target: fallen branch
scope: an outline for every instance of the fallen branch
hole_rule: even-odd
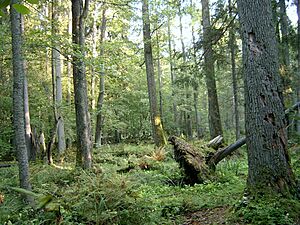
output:
[[[191,183],[199,183],[203,182],[203,175],[205,175],[209,172],[208,168],[213,171],[215,170],[217,164],[222,160],[245,144],[246,144],[246,136],[240,139],[234,143],[222,149],[220,149],[211,156],[206,158],[209,160],[205,161],[203,156],[202,156],[195,150],[193,146],[181,139],[172,135],[169,139],[170,143],[174,146],[174,151],[175,159],[185,171],[186,177],[192,181]],[[296,110],[300,107],[300,102],[296,102],[291,108],[285,110],[286,115]],[[213,147],[215,143],[220,143],[223,137],[219,136],[209,142],[208,146]]]

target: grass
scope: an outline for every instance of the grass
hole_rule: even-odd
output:
[[[33,191],[43,196],[51,196],[52,201],[44,207],[39,209],[33,209],[27,206],[21,201],[18,193],[8,188],[18,186],[18,176],[17,166],[0,169],[0,195],[4,198],[0,206],[0,224],[150,224],[182,224],[188,214],[195,211],[213,209],[219,207],[227,208],[239,206],[243,195],[247,174],[247,165],[244,157],[232,157],[220,163],[215,174],[210,181],[192,186],[183,184],[183,178],[182,173],[177,164],[172,157],[172,151],[171,147],[154,151],[152,145],[116,145],[112,146],[104,146],[94,151],[94,168],[88,172],[80,169],[74,169],[73,164],[74,154],[70,153],[63,165],[55,166],[43,165],[39,163],[31,164],[30,168]],[[236,217],[231,220],[233,224],[237,221],[250,223],[254,221],[240,219],[251,217],[250,210],[246,207],[235,211]],[[278,204],[271,207],[265,213],[257,214],[256,222],[262,217],[274,212]],[[256,204],[256,211],[260,212],[266,201]]]

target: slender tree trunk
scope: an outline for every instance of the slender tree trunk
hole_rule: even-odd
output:
[[[297,95],[297,102],[300,101],[300,0],[295,0],[295,3],[297,7],[297,13],[298,17],[297,26],[297,54],[298,52],[297,59],[298,66],[297,71],[297,77],[296,79],[297,83],[296,87]],[[297,133],[300,134],[300,121],[298,118],[297,122]],[[298,108],[298,117],[299,119],[300,117],[300,108]]]
[[[102,19],[100,33],[100,54],[99,56],[101,60],[100,77],[100,87],[98,99],[97,104],[97,112],[96,125],[95,140],[95,144],[97,147],[101,146],[101,139],[104,121],[104,119],[102,109],[104,100],[105,88],[105,78],[104,59],[104,43],[106,27],[106,8],[103,8],[102,15]]]
[[[171,23],[170,19],[170,15],[168,15],[168,41],[169,59],[170,69],[171,83],[172,93],[172,97],[173,103],[172,101],[173,109],[173,119],[176,132],[176,135],[179,135],[179,130],[178,115],[176,98],[175,93],[175,80],[174,65],[172,53],[172,43],[171,34],[170,23]]]
[[[209,126],[211,139],[223,133],[222,128],[220,115],[219,108],[218,98],[217,93],[215,77],[214,62],[214,58],[212,46],[212,35],[210,31],[211,30],[210,19],[209,4],[209,0],[201,0],[202,4],[203,28],[203,35],[204,43],[203,45],[205,54],[204,57],[204,71],[206,79],[206,83],[208,95],[209,121]]]
[[[88,109],[87,84],[86,78],[85,65],[83,59],[82,59],[85,55],[84,47],[85,43],[85,29],[84,22],[88,12],[89,0],[85,0],[85,4],[80,0],[72,0],[72,38],[74,46],[74,52],[80,52],[81,56],[79,57],[73,54],[73,78],[74,86],[75,102],[76,120],[77,140],[78,148],[77,152],[76,161],[77,166],[81,166],[86,169],[91,168],[92,164],[92,149],[91,132],[90,117]]]
[[[30,121],[29,101],[28,90],[28,85],[27,78],[25,72],[25,62],[23,59],[24,77],[24,104],[25,122],[25,134],[26,146],[27,150],[28,160],[34,160],[34,155],[33,150],[34,152],[34,148],[32,145],[32,138],[31,140],[32,135]]]
[[[157,54],[157,67],[158,79],[159,97],[159,111],[161,116],[162,122],[163,125],[163,104],[162,87],[162,72],[161,68],[160,53],[159,35],[159,31],[157,29],[156,32],[156,36]]]
[[[236,53],[236,39],[235,34],[234,27],[231,30],[230,28],[229,37],[229,44],[231,60],[232,83],[234,85],[232,86],[233,92],[234,114],[235,122],[235,130],[236,140],[239,140],[240,138],[240,127],[239,120],[238,101],[238,95],[237,84],[236,65],[235,57]],[[229,13],[231,19],[232,17],[232,8],[233,6],[231,0],[229,0]],[[233,25],[234,26],[234,22]]]
[[[92,36],[92,53],[94,61],[96,58],[97,60],[98,55],[97,50],[97,46],[98,32],[97,23],[99,11],[99,7],[100,5],[99,3],[95,3],[95,7],[93,15],[93,19]],[[92,101],[91,102],[91,107],[93,111],[96,107],[95,93],[96,77],[96,66],[92,66],[92,70],[91,87],[91,97]]]
[[[189,139],[193,138],[192,137],[192,129],[191,114],[190,116],[191,109],[189,105],[190,97],[189,89],[189,85],[187,82],[184,84],[185,88],[185,100],[187,108],[187,110],[188,111],[184,112],[184,119],[186,134]],[[183,37],[183,32],[182,17],[181,4],[181,0],[179,0],[179,7],[178,5],[179,13],[179,19],[180,37],[181,45],[182,49],[183,59],[183,63],[185,66],[187,62],[186,55],[186,51],[184,42]]]
[[[196,126],[197,138],[199,139],[203,137],[203,135],[201,127],[201,121],[200,114],[198,108],[199,101],[198,100],[199,93],[198,86],[199,86],[197,74],[198,73],[194,72],[194,78],[193,76],[194,81],[193,86],[194,104],[195,118]],[[193,57],[194,65],[197,69],[198,67],[198,65],[196,56],[197,52],[196,47],[196,42],[194,26],[192,24],[192,32],[193,50]],[[194,7],[193,2],[193,0],[190,1],[190,6],[193,7]]]
[[[16,0],[12,0],[10,10],[12,42],[13,66],[13,115],[14,137],[14,141],[19,167],[19,174],[20,186],[25,189],[31,190],[31,186],[29,180],[30,175],[29,174],[28,154],[27,153],[25,137],[25,123],[24,100],[24,86],[25,74],[24,63],[22,55],[22,40],[21,19],[21,15],[11,6],[17,2]],[[32,201],[31,197],[26,196],[27,201],[31,202]]]
[[[157,106],[156,89],[154,73],[153,59],[152,50],[151,38],[149,13],[148,0],[143,0],[142,8],[143,20],[143,31],[144,49],[144,53],[146,68],[147,79],[148,93],[150,109],[150,113],[152,126],[152,134],[155,144],[157,147],[166,145],[167,142],[162,125],[159,113],[158,114]]]
[[[61,156],[65,151],[66,147],[65,138],[64,125],[61,107],[62,105],[62,82],[61,78],[62,74],[61,61],[61,57],[59,52],[60,50],[60,46],[57,40],[53,40],[52,57],[52,73],[53,91],[57,93],[52,97],[55,98],[54,105],[56,117],[55,120],[55,124],[57,121],[59,117],[60,119],[57,129],[57,136],[58,144],[57,146],[59,155]],[[58,0],[54,0],[52,3],[52,36],[55,37],[59,32],[59,27],[58,29],[60,17],[58,9],[60,5],[60,1]]]
[[[237,0],[243,44],[243,61],[245,77],[245,116],[247,143],[248,161],[248,181],[247,185],[250,191],[268,192],[270,191],[279,192],[285,194],[295,192],[295,179],[290,165],[290,161],[287,149],[287,133],[285,128],[286,124],[281,82],[279,74],[279,64],[277,46],[275,32],[272,20],[271,0]]]
[[[71,104],[71,95],[72,77],[72,68],[71,57],[69,54],[69,59],[67,61],[67,103],[69,107]],[[72,14],[71,9],[68,13],[68,34],[71,38],[72,34]]]
[[[288,44],[288,18],[286,12],[286,7],[285,0],[279,0],[280,18],[281,37],[282,51],[281,53],[283,66],[284,66],[286,71],[287,70],[290,65],[289,42]]]

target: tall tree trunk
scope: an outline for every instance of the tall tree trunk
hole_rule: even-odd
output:
[[[71,104],[71,89],[72,83],[72,66],[71,57],[72,56],[68,55],[67,66],[67,103],[69,107]],[[71,9],[68,13],[68,34],[71,38],[72,34],[72,13]]]
[[[197,74],[199,73],[194,72],[194,78],[193,76],[194,81],[193,84],[194,106],[196,127],[197,137],[199,139],[203,137],[203,135],[200,123],[201,123],[200,113],[198,109],[198,105],[199,103],[198,99],[199,93],[198,86],[199,86]],[[192,33],[193,51],[193,57],[194,65],[198,71],[198,65],[196,55],[197,53],[196,46],[195,29],[193,25],[192,26]],[[190,5],[192,9],[194,7],[193,2],[193,0],[190,0]]]
[[[297,61],[298,65],[297,70],[297,77],[296,79],[297,83],[296,87],[297,97],[297,102],[300,101],[300,0],[295,0],[295,3],[297,7],[297,13],[298,17],[297,26]],[[300,121],[298,118],[297,122],[297,133],[300,134]],[[300,108],[298,108],[298,117],[299,119],[300,117]]]
[[[206,79],[206,83],[208,95],[208,100],[209,126],[211,139],[219,135],[223,135],[220,115],[219,108],[218,98],[217,93],[215,77],[214,62],[214,58],[212,46],[212,35],[210,31],[211,30],[210,19],[209,4],[209,0],[201,0],[202,4],[203,28],[203,37],[204,41],[203,45],[205,54],[204,57],[204,71]]]
[[[179,135],[179,130],[178,115],[176,98],[175,93],[175,82],[174,65],[172,53],[172,43],[170,23],[171,23],[170,15],[168,15],[168,43],[169,57],[170,71],[171,81],[172,97],[173,103],[172,101],[173,109],[173,120],[176,132],[176,135]]]
[[[104,119],[102,109],[104,100],[105,88],[105,79],[104,58],[104,43],[106,27],[106,20],[107,22],[106,15],[106,10],[105,5],[103,5],[102,18],[100,32],[100,54],[99,56],[101,60],[100,77],[99,93],[98,97],[97,106],[96,130],[95,135],[95,144],[97,147],[101,146],[101,139],[103,127]]]
[[[32,138],[31,140],[32,134],[30,120],[29,102],[28,89],[28,83],[26,73],[26,61],[24,58],[22,61],[23,65],[22,66],[24,70],[24,104],[25,122],[25,137],[27,152],[29,162],[30,160],[34,160],[34,148],[32,144]],[[24,20],[22,16],[21,17],[21,36],[24,32]]]
[[[97,49],[98,30],[97,25],[98,16],[99,12],[99,8],[100,4],[99,3],[95,3],[95,8],[93,13],[93,17],[92,34],[92,55],[94,60],[96,60],[98,56]],[[91,107],[93,111],[96,107],[95,93],[96,77],[96,67],[94,64],[92,67],[91,90]]]
[[[185,104],[187,107],[187,111],[184,112],[184,120],[185,126],[184,126],[186,131],[185,132],[188,138],[192,139],[192,129],[191,114],[190,116],[191,109],[189,105],[190,94],[189,91],[189,85],[186,81],[184,85],[185,87]],[[183,61],[184,66],[185,66],[187,62],[186,55],[186,51],[184,42],[183,38],[183,34],[182,15],[181,4],[181,0],[179,0],[178,4],[179,14],[179,19],[180,37],[181,45],[182,49]]]
[[[142,4],[143,24],[143,33],[144,49],[144,53],[146,68],[147,79],[148,93],[150,109],[150,113],[152,126],[152,134],[155,144],[157,147],[166,145],[167,142],[162,125],[159,113],[158,114],[157,106],[156,89],[154,73],[153,59],[152,50],[151,38],[150,25],[149,11],[148,0],[143,0]]]
[[[76,119],[77,141],[78,148],[77,152],[76,161],[77,166],[81,166],[86,169],[91,168],[92,162],[92,147],[91,132],[90,117],[88,109],[87,84],[86,78],[85,65],[83,59],[85,55],[84,44],[85,46],[85,29],[84,22],[86,18],[88,12],[89,4],[89,0],[85,0],[84,6],[82,0],[72,0],[72,38],[74,46],[74,52],[78,52],[78,49],[81,54],[79,57],[73,54],[73,77],[74,87],[75,101]]]
[[[52,72],[53,92],[57,92],[53,96],[54,99],[55,97],[54,105],[56,117],[55,120],[55,125],[58,120],[58,118],[60,118],[59,122],[57,126],[57,135],[58,145],[57,145],[59,156],[61,156],[65,151],[66,147],[64,127],[64,124],[61,107],[62,105],[62,82],[61,78],[62,74],[61,61],[61,57],[59,52],[60,50],[60,45],[57,40],[53,40],[52,57]],[[55,37],[59,32],[59,27],[58,29],[60,19],[59,12],[60,1],[58,0],[54,0],[52,3],[52,36]]]
[[[238,95],[237,82],[236,67],[236,63],[235,59],[236,51],[235,52],[236,46],[236,40],[234,26],[235,26],[233,22],[233,27],[230,29],[229,34],[229,44],[231,60],[232,83],[234,106],[235,129],[236,140],[239,140],[240,138],[240,127],[239,120],[238,101]],[[233,1],[229,0],[229,15],[231,19],[232,17],[232,9],[233,7],[232,2]]]
[[[19,168],[19,174],[20,186],[25,189],[31,190],[31,186],[29,180],[29,171],[28,156],[26,147],[25,134],[25,123],[24,100],[24,81],[25,77],[24,64],[22,54],[22,40],[21,19],[21,15],[11,6],[17,2],[16,0],[12,0],[10,10],[12,42],[13,66],[13,117],[14,137],[15,141],[14,142],[17,155],[18,162]],[[27,201],[32,201],[32,199],[27,196]]]
[[[241,27],[241,31],[243,43],[243,58],[245,85],[245,116],[247,143],[248,163],[248,181],[247,185],[250,191],[252,190],[262,192],[274,191],[285,194],[294,192],[295,184],[295,179],[290,165],[290,161],[287,150],[287,134],[285,128],[286,124],[282,92],[281,82],[279,74],[279,64],[277,46],[275,32],[272,20],[271,0],[237,0]]]
[[[157,66],[158,80],[159,98],[159,110],[162,122],[163,125],[163,105],[162,88],[162,72],[161,68],[160,53],[160,49],[159,34],[159,30],[156,30],[156,36],[157,54]]]
[[[288,68],[290,64],[289,44],[288,41],[288,18],[286,13],[286,9],[285,0],[279,0],[280,18],[281,39],[282,49],[281,55],[282,57],[282,62],[285,70],[288,70]]]

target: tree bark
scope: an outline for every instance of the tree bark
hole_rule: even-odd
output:
[[[295,179],[290,165],[290,161],[287,149],[287,141],[286,124],[282,94],[282,88],[279,73],[279,64],[276,39],[274,25],[272,22],[272,16],[271,1],[267,0],[237,0],[243,44],[243,59],[245,78],[245,116],[247,143],[248,163],[248,179],[247,186],[250,191],[256,191],[265,192],[269,190],[285,194],[294,192],[295,184]]]
[[[92,34],[92,55],[94,60],[96,60],[98,56],[97,49],[98,30],[97,25],[98,16],[99,12],[99,8],[100,4],[99,3],[95,3],[95,8],[93,13],[93,17]],[[94,64],[92,67],[91,90],[91,107],[93,111],[96,107],[95,93],[96,79],[96,67]]]
[[[92,164],[92,149],[91,132],[90,117],[88,109],[87,85],[86,78],[85,65],[83,59],[85,56],[85,52],[84,48],[85,42],[85,28],[84,23],[88,12],[89,4],[89,0],[85,0],[84,6],[82,0],[72,0],[72,40],[74,45],[73,64],[73,79],[74,85],[75,103],[76,119],[77,141],[78,148],[77,152],[76,161],[77,166],[81,166],[85,169],[91,168]],[[79,56],[74,52],[79,52],[77,51],[81,52]]]
[[[203,39],[204,41],[203,46],[205,54],[204,55],[204,71],[206,79],[206,83],[208,95],[209,121],[209,126],[211,139],[223,133],[222,128],[220,115],[219,108],[218,97],[217,93],[215,77],[214,62],[214,58],[212,46],[212,39],[210,30],[211,30],[210,18],[209,5],[209,0],[201,0],[202,4],[203,28]]]
[[[195,119],[196,124],[194,125],[196,126],[197,138],[199,139],[203,137],[203,135],[201,127],[201,122],[200,113],[198,109],[198,105],[199,103],[198,99],[199,93],[198,87],[199,85],[198,81],[199,77],[196,75],[199,73],[194,72],[194,78],[193,76],[194,81],[193,86],[194,103]],[[197,52],[196,45],[195,30],[194,25],[191,26],[192,30],[192,34],[193,50],[193,57],[194,65],[198,71],[198,65],[196,56]],[[194,7],[193,0],[190,0],[190,5],[192,9]]]
[[[192,125],[190,111],[191,113],[191,108],[189,105],[190,94],[189,91],[189,86],[188,82],[186,82],[184,83],[185,91],[185,105],[187,106],[186,111],[182,112],[184,113],[184,122],[185,132],[188,138],[191,140],[193,131],[192,130]],[[182,17],[181,0],[178,1],[179,19],[180,37],[182,51],[183,59],[183,65],[186,65],[187,61],[186,51],[184,42],[183,37],[183,32]]]
[[[65,138],[64,125],[61,107],[62,105],[62,78],[61,80],[62,74],[62,69],[60,52],[60,44],[58,43],[58,39],[53,41],[52,56],[52,72],[53,86],[55,86],[52,91],[57,92],[53,96],[53,98],[56,98],[54,102],[55,112],[56,116],[55,120],[57,120],[57,117],[60,117],[60,122],[58,123],[57,134],[58,145],[57,145],[59,156],[60,157],[65,152],[66,146]],[[56,38],[58,33],[59,35],[59,27],[58,29],[60,17],[59,12],[60,1],[58,0],[53,0],[52,3],[52,36]]]
[[[234,104],[234,109],[235,127],[235,131],[236,139],[237,141],[240,137],[239,111],[238,108],[238,94],[237,83],[236,66],[236,62],[235,58],[236,52],[236,40],[234,26],[235,26],[233,21],[233,26],[230,30],[229,35],[229,44],[231,60],[232,83],[233,96]],[[232,17],[232,10],[233,6],[231,0],[229,0],[229,15],[231,19]]]
[[[98,97],[97,106],[96,130],[95,135],[95,143],[96,147],[100,147],[102,143],[101,139],[104,121],[104,119],[102,109],[104,101],[105,87],[105,79],[104,58],[104,43],[106,27],[106,20],[107,22],[106,15],[106,8],[103,8],[102,14],[102,18],[100,32],[100,52],[99,56],[101,60],[100,77],[99,93]]]
[[[172,98],[173,116],[173,121],[176,133],[176,135],[179,135],[179,131],[178,114],[176,97],[175,92],[175,80],[174,65],[172,53],[172,47],[171,30],[170,26],[171,20],[170,15],[168,15],[168,45],[169,55],[170,73],[171,80]]]
[[[157,54],[157,67],[158,81],[159,99],[159,110],[162,122],[163,125],[163,104],[162,87],[162,72],[161,68],[160,53],[160,46],[159,35],[159,31],[157,28],[156,32],[156,36]]]
[[[156,87],[155,83],[154,70],[153,62],[152,47],[151,41],[150,22],[149,13],[148,0],[143,0],[142,4],[143,24],[143,33],[144,49],[144,53],[146,68],[147,79],[148,93],[150,109],[151,122],[152,126],[152,134],[154,142],[157,147],[166,145],[166,139],[162,125],[160,116],[157,109]]]
[[[19,173],[20,187],[31,191],[31,186],[29,180],[30,175],[29,172],[28,156],[27,153],[25,137],[25,124],[24,101],[24,82],[25,76],[24,67],[24,63],[22,55],[22,40],[21,19],[21,15],[11,6],[17,2],[16,0],[12,0],[10,9],[11,27],[12,42],[13,66],[13,117],[14,137],[15,141],[14,142],[17,155],[18,162],[19,168]],[[31,197],[26,196],[27,201],[31,202],[32,201]]]
[[[297,9],[297,14],[298,18],[297,25],[297,54],[298,52],[297,59],[297,77],[296,79],[297,83],[296,88],[297,100],[299,103],[300,99],[300,2],[299,0],[295,0],[295,2]],[[300,121],[298,118],[297,122],[297,133],[300,134]],[[298,117],[299,119],[300,117],[300,106],[298,109]]]

